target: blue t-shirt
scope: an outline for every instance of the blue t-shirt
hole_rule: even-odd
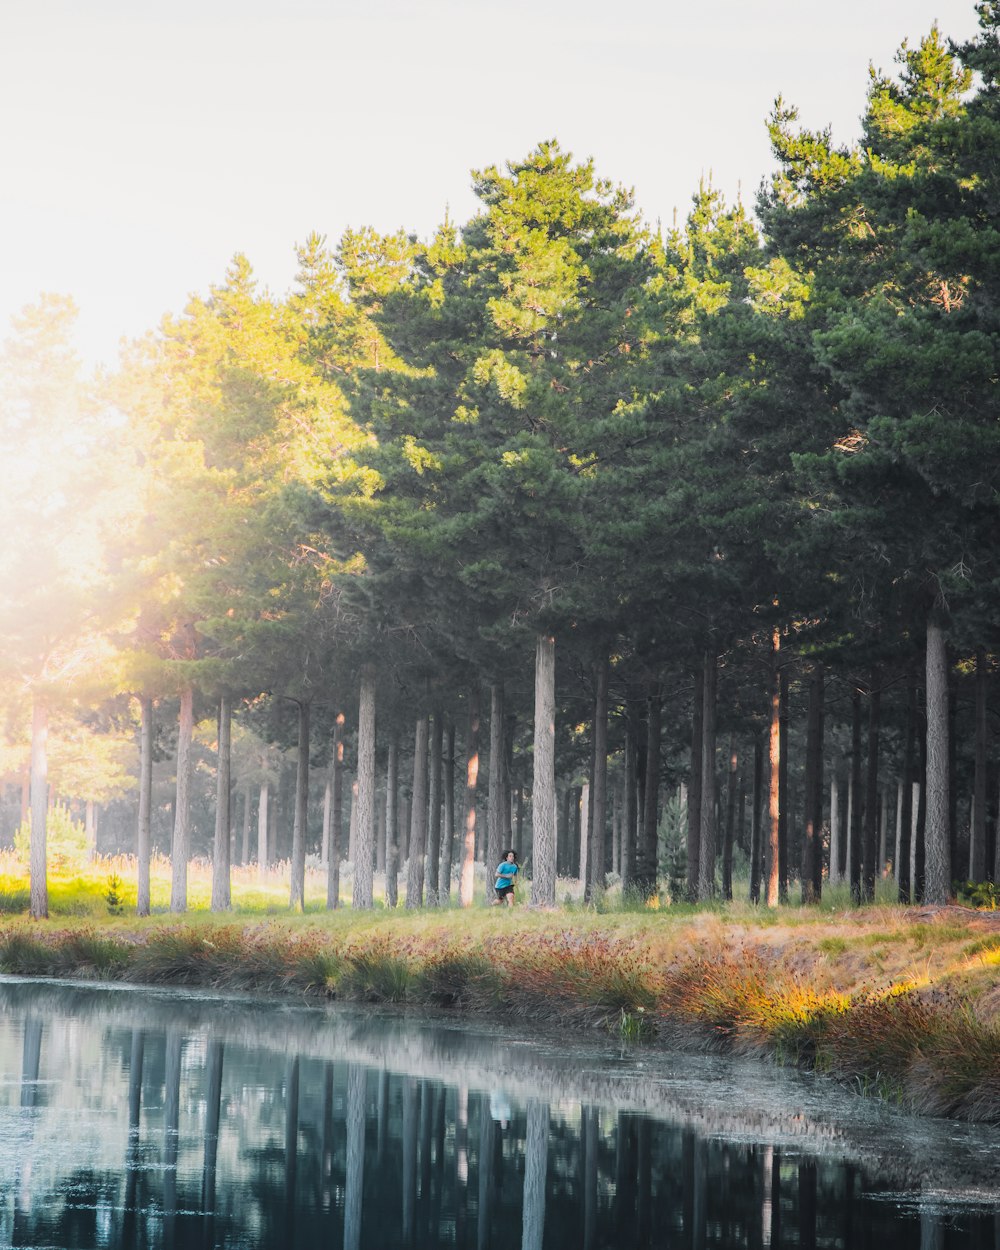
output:
[[[498,865],[496,872],[495,889],[500,889],[509,886],[513,886],[514,878],[518,872],[518,864],[509,862],[505,860]]]

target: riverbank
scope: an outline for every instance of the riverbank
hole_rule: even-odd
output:
[[[980,1121],[1000,1121],[1000,915],[961,909],[865,908],[832,915],[793,907],[770,912],[736,905],[707,913],[681,908],[655,913],[483,909],[411,912],[321,913],[241,921],[201,915],[35,923],[13,918],[0,924],[0,970],[8,973],[329,997],[352,1001],[389,1003],[573,1028],[607,1029],[624,1040],[756,1054],[824,1072],[864,1094],[878,1096],[916,1112]]]

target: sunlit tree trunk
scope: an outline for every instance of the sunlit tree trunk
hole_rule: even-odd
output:
[[[630,895],[635,889],[635,855],[637,832],[637,755],[638,751],[635,708],[632,700],[627,698],[625,707],[622,819],[622,866],[621,870],[623,892]]]
[[[290,891],[289,906],[293,909],[304,910],[305,843],[307,834],[311,705],[306,699],[298,702],[298,734],[292,848],[290,871]]]
[[[817,665],[810,674],[807,720],[804,832],[801,860],[801,897],[804,904],[814,904],[819,901],[821,894],[822,866],[822,810],[823,778],[822,774],[824,671]]]
[[[190,837],[190,798],[192,765],[191,754],[193,731],[193,708],[194,696],[193,687],[187,684],[181,692],[177,751],[175,816],[171,849],[172,873],[170,910],[174,913],[181,913],[187,910],[187,871]]]
[[[782,665],[779,675],[779,733],[780,737],[779,760],[779,831],[778,835],[779,855],[779,898],[782,903],[788,903],[789,867],[789,857],[790,791],[788,781],[789,751],[788,747],[789,733],[789,679],[787,667]]]
[[[465,800],[464,811],[465,817],[459,895],[461,907],[472,906],[474,895],[474,872],[477,813],[476,809],[479,767],[480,739],[479,694],[474,687],[469,695]]]
[[[30,778],[31,833],[30,838],[30,916],[36,919],[48,917],[47,859],[48,764],[47,759],[48,727],[48,710],[42,699],[36,696],[33,703]]]
[[[654,685],[647,698],[647,728],[645,770],[645,780],[637,877],[638,886],[644,898],[651,899],[657,895],[657,835],[661,740],[661,696],[658,684]]]
[[[260,787],[258,809],[258,831],[257,866],[257,881],[262,883],[265,877],[268,863],[269,796],[270,789],[268,782],[263,782]]]
[[[726,812],[722,853],[722,897],[727,900],[732,900],[732,867],[735,826],[740,787],[739,757],[736,745],[735,734],[731,734],[728,753],[728,775],[726,791]]]
[[[370,910],[373,906],[373,878],[376,726],[375,707],[375,672],[372,664],[365,664],[362,668],[358,728],[358,760],[357,847],[354,868],[352,907]]]
[[[763,854],[762,808],[763,800],[763,749],[759,736],[755,736],[754,746],[750,849],[750,866],[749,901],[757,905],[760,901]]]
[[[218,709],[218,740],[216,806],[213,852],[213,865],[211,911],[227,911],[231,905],[231,698],[227,695],[221,695]]]
[[[553,906],[555,901],[556,859],[555,715],[555,638],[541,633],[536,640],[533,776],[532,799],[532,871],[531,902],[535,905]]]
[[[137,848],[137,916],[146,916],[150,914],[151,899],[150,884],[151,852],[151,828],[154,724],[152,699],[145,695],[140,701],[141,714]]]
[[[951,878],[949,823],[949,784],[948,745],[949,731],[948,668],[945,630],[938,616],[932,613],[928,620],[926,644],[926,694],[927,716],[926,751],[926,803],[924,837],[924,903],[943,904],[948,901]]]
[[[428,810],[428,750],[429,728],[428,716],[424,715],[417,720],[415,729],[411,819],[406,894],[406,908],[411,909],[422,907],[423,901],[424,866],[426,850]]]

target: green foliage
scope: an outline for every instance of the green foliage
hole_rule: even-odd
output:
[[[82,868],[87,862],[89,851],[84,823],[74,819],[67,805],[57,804],[49,808],[46,821],[46,840],[49,868],[55,872]],[[29,863],[31,830],[30,821],[20,823],[14,837],[14,846],[18,859],[25,864]]]

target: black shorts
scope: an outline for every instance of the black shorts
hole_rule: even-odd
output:
[[[509,886],[495,887],[495,892],[498,899],[503,899],[508,895],[512,895],[514,892],[514,885],[507,885]]]

